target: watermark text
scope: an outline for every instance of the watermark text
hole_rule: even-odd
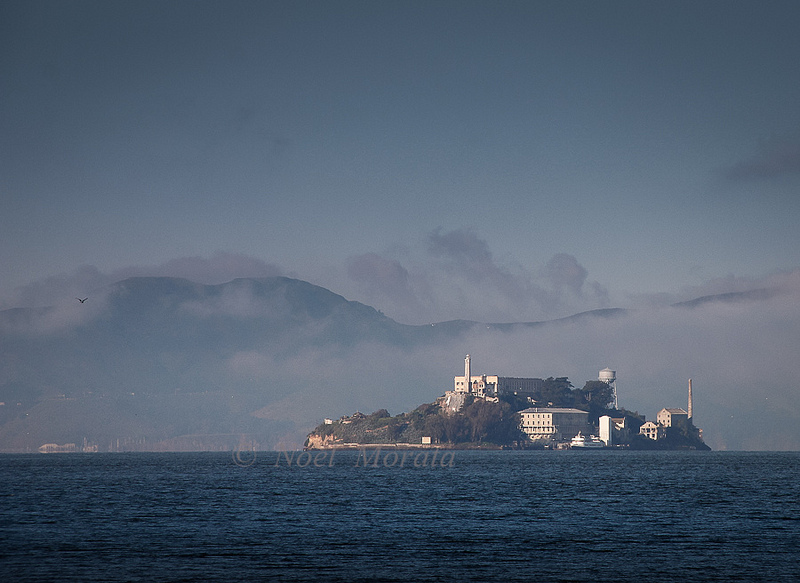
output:
[[[362,447],[357,450],[357,455],[353,467],[377,468],[452,468],[455,464],[455,452],[450,450],[429,449],[421,450],[389,450],[385,451],[380,447],[370,448]],[[345,465],[353,456],[347,456],[337,455],[337,449],[328,450],[284,450],[278,451],[273,466],[280,467],[314,468],[333,467],[335,459],[339,460],[336,466]],[[257,456],[255,450],[240,449],[233,449],[232,455],[234,463],[241,467],[248,467],[255,464]]]

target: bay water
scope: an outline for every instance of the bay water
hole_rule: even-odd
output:
[[[228,581],[539,581],[543,582],[664,581],[800,581],[800,453],[573,451],[456,451],[432,454],[389,452],[282,452],[38,454],[0,455],[0,581]]]

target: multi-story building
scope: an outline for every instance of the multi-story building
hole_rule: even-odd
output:
[[[657,413],[657,422],[664,427],[686,427],[688,420],[688,412],[681,408],[664,408]]]
[[[651,421],[646,421],[640,428],[639,433],[653,440],[658,440],[664,438],[666,434],[666,427],[660,423],[655,423]]]
[[[599,437],[607,446],[611,446],[621,442],[625,442],[629,439],[630,429],[626,417],[615,418],[605,415],[598,418],[598,423]]]
[[[538,408],[534,407],[520,411],[521,420],[520,427],[522,431],[528,435],[531,440],[547,440],[562,441],[569,440],[580,432],[588,435],[588,412],[570,408]]]
[[[465,374],[454,376],[454,392],[472,394],[478,397],[496,397],[503,394],[521,394],[532,393],[541,388],[544,381],[538,378],[503,377],[496,375],[471,375],[471,358],[468,354],[465,359]]]
[[[667,429],[673,427],[680,428],[686,431],[694,431],[697,437],[702,441],[702,430],[694,427],[693,422],[693,392],[692,379],[688,380],[688,411],[681,408],[662,408],[657,414],[656,422],[649,421],[643,424],[640,428],[639,433],[651,439],[656,440],[666,437]]]
[[[471,375],[469,384],[465,384],[465,376],[454,376],[454,392],[472,394],[479,397],[494,396],[498,395],[498,385],[499,377],[496,375]]]

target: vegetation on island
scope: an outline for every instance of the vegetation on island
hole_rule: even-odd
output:
[[[327,443],[344,443],[373,444],[406,443],[420,444],[423,437],[430,437],[432,443],[495,445],[499,446],[518,442],[526,437],[519,429],[519,415],[508,402],[491,402],[481,399],[469,398],[468,403],[460,411],[447,413],[436,403],[423,404],[410,412],[391,416],[385,408],[368,415],[357,414],[326,424],[321,424],[311,433]]]
[[[643,450],[688,450],[711,451],[711,448],[703,442],[698,429],[689,420],[686,425],[674,427],[666,427],[666,436],[655,441],[643,435],[636,433],[632,434],[627,441],[627,445],[630,449]]]
[[[689,422],[688,426],[668,428],[666,437],[656,442],[638,434],[639,428],[646,419],[638,413],[612,407],[614,399],[612,387],[602,381],[587,381],[581,389],[575,389],[567,377],[550,377],[542,382],[540,387],[531,393],[502,395],[495,401],[468,395],[464,404],[458,411],[451,411],[441,406],[441,400],[421,405],[412,411],[393,416],[384,408],[367,415],[358,412],[334,421],[329,420],[319,425],[309,434],[305,446],[310,447],[328,447],[349,444],[369,445],[390,444],[421,444],[424,438],[430,438],[431,444],[445,444],[455,447],[545,447],[542,443],[534,444],[520,428],[520,411],[533,406],[571,408],[587,411],[589,424],[596,427],[600,416],[607,415],[616,418],[625,417],[630,431],[623,442],[632,449],[709,449],[701,440],[697,431]]]

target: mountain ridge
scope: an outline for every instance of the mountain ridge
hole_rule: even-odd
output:
[[[424,402],[448,389],[448,374],[436,360],[437,351],[460,352],[483,332],[503,334],[528,330],[546,330],[629,316],[631,309],[606,308],[538,322],[486,323],[460,319],[421,325],[401,324],[372,307],[302,280],[277,276],[264,278],[238,278],[222,284],[207,285],[172,277],[133,277],[92,292],[85,303],[66,303],[46,308],[13,308],[0,311],[0,451],[31,451],[46,442],[89,440],[107,448],[121,438],[127,447],[160,448],[186,435],[246,435],[268,448],[292,432],[301,437],[332,409],[356,408],[393,399],[395,403]],[[770,294],[721,295],[720,302],[766,299]],[[205,446],[193,436],[195,447],[219,447],[218,437]],[[421,364],[421,358],[428,361],[429,373]],[[705,296],[701,304],[715,301]]]

